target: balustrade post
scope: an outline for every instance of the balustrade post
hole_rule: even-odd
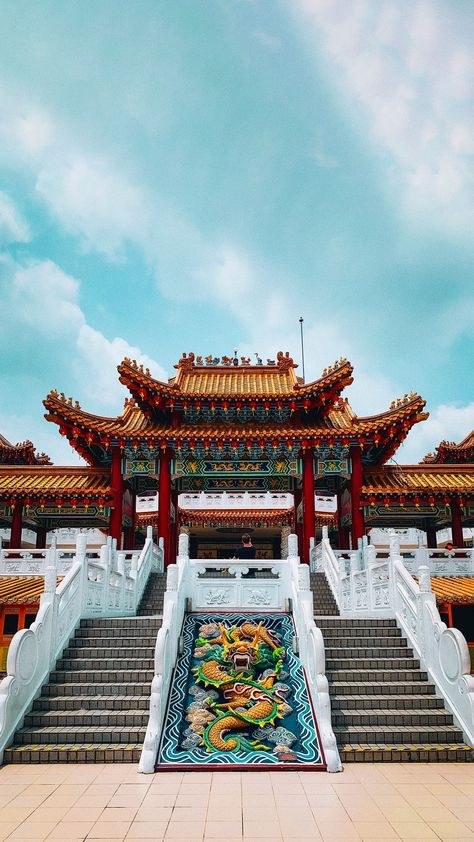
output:
[[[431,587],[430,569],[427,564],[422,564],[417,568],[418,586],[418,591],[416,603],[417,607],[417,634],[419,642],[422,659],[428,669],[431,665],[428,655],[431,646],[427,645],[425,626],[426,620],[424,606],[428,601],[436,606],[436,600]]]
[[[298,537],[295,533],[291,533],[288,537],[288,558],[298,558]]]
[[[81,616],[83,615],[87,601],[88,580],[89,581],[88,575],[87,538],[86,534],[82,533],[77,533],[76,544],[75,557],[74,561],[78,561],[81,565],[80,586],[80,592],[79,597],[81,605]]]
[[[368,606],[372,611],[376,606],[374,582],[373,575],[374,577],[373,569],[377,561],[375,546],[366,544],[365,549],[365,559],[366,581],[366,585],[368,592],[368,598],[367,600]]]

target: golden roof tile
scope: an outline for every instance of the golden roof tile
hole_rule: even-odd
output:
[[[14,497],[23,497],[52,499],[58,497],[71,499],[88,497],[108,499],[111,495],[109,472],[100,468],[78,467],[40,466],[0,466],[0,498],[7,499]]]
[[[474,604],[474,577],[431,577],[431,587],[438,603],[447,603]]]
[[[445,466],[429,465],[400,466],[386,465],[381,469],[376,470],[366,469],[364,473],[364,480],[362,493],[365,498],[372,496],[409,495],[419,494],[430,495],[445,495],[454,494],[464,496],[474,496],[474,466],[453,466],[452,470],[446,470]]]
[[[38,604],[41,596],[44,590],[44,577],[40,576],[2,576],[0,578],[0,605],[27,605]],[[62,581],[62,577],[58,577],[57,584]]]

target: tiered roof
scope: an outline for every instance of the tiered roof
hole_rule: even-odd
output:
[[[0,604],[9,605],[37,605],[44,590],[44,576],[21,576],[0,576]],[[57,585],[59,585],[63,577],[58,577],[57,581]]]
[[[373,504],[385,501],[389,504],[394,502],[433,503],[443,500],[448,504],[453,495],[462,500],[474,496],[474,466],[468,465],[453,467],[451,471],[440,465],[422,465],[402,466],[384,465],[383,469],[375,470],[370,468],[364,471],[364,482],[361,494],[363,502]]]
[[[0,464],[11,465],[44,465],[51,464],[50,458],[44,453],[39,454],[36,450],[32,442],[28,440],[15,444],[10,443],[4,436],[0,434]]]
[[[56,501],[86,504],[92,502],[104,505],[112,499],[109,472],[100,468],[78,467],[40,466],[0,466],[0,498],[10,500],[21,499],[26,501],[37,502]]]
[[[441,441],[434,454],[429,452],[424,458],[422,463],[435,464],[461,464],[474,463],[474,429],[461,442],[457,444],[445,440]]]
[[[438,604],[447,603],[463,605],[474,605],[474,578],[470,577],[431,577],[431,587]]]
[[[356,417],[347,400],[339,396],[344,386],[352,382],[352,367],[346,359],[325,370],[318,380],[305,385],[294,373],[295,365],[289,356],[279,352],[276,362],[265,366],[223,364],[199,366],[192,355],[183,355],[178,365],[178,374],[166,384],[152,378],[148,370],[127,359],[119,366],[120,380],[128,386],[134,398],[125,401],[123,413],[115,418],[100,417],[83,411],[78,403],[53,390],[44,401],[47,419],[58,424],[60,431],[90,464],[106,464],[110,458],[108,451],[112,444],[130,448],[173,448],[177,455],[190,455],[201,458],[211,455],[260,458],[264,456],[295,455],[304,447],[327,448],[360,444],[364,452],[364,461],[375,464],[383,463],[393,454],[414,424],[426,418],[425,401],[414,392],[394,402],[387,411],[374,416]]]

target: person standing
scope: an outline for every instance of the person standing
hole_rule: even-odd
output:
[[[236,549],[233,557],[241,559],[255,559],[256,555],[256,547],[252,545],[251,537],[247,534],[242,534],[242,545]]]

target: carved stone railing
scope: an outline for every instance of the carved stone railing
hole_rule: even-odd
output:
[[[289,542],[290,590],[293,615],[297,636],[300,661],[305,671],[312,702],[315,712],[328,771],[337,772],[343,770],[331,721],[331,707],[328,683],[325,671],[325,647],[321,631],[314,621],[313,595],[310,589],[309,565],[301,564],[298,556],[297,535],[290,535]]]
[[[308,677],[310,694],[316,713],[328,771],[340,771],[341,766],[331,722],[330,705],[325,668],[324,644],[320,630],[314,625],[312,596],[309,586],[309,570],[307,565],[301,565],[297,556],[297,536],[289,535],[289,559],[284,561],[266,560],[251,561],[234,559],[214,561],[189,559],[189,537],[181,533],[179,541],[179,553],[176,565],[169,565],[167,572],[167,588],[164,600],[163,623],[158,633],[155,651],[155,674],[152,682],[149,720],[138,771],[145,773],[153,773],[164,723],[173,670],[176,662],[179,638],[186,609],[221,612],[236,609],[244,611],[293,611],[296,633],[299,640],[301,661]]]
[[[428,565],[431,576],[440,577],[465,576],[474,576],[474,548],[457,549],[447,550],[442,548],[434,549],[419,546],[416,550],[402,550],[400,554],[404,565],[409,572],[415,575],[420,565]]]
[[[452,712],[456,722],[463,730],[465,740],[474,747],[474,677],[470,673],[471,667],[469,650],[465,638],[459,630],[454,628],[449,629],[441,619],[430,583],[430,569],[426,566],[421,566],[417,571],[419,582],[415,582],[400,557],[392,556],[393,584],[392,592],[396,618],[411,646],[419,657],[422,668],[426,670]]]
[[[294,504],[294,499],[292,495],[286,492],[270,492],[220,492],[215,494],[208,492],[189,492],[180,494],[179,501],[180,507],[186,510],[224,510],[233,509],[238,510],[247,509],[260,510],[283,509],[292,508]]]
[[[85,535],[79,533],[70,566],[60,584],[56,587],[59,557],[55,543],[46,551],[43,564],[44,591],[41,596],[37,617],[29,629],[22,629],[13,636],[7,656],[7,675],[0,683],[0,765],[3,759],[3,753],[33,701],[82,618],[128,616],[135,614],[149,575],[153,569],[163,570],[163,550],[153,545],[151,528],[149,528],[145,544],[141,552],[131,553],[129,574],[125,569],[127,553],[117,553],[111,538],[99,551],[87,552]]]
[[[12,576],[25,575],[44,575],[46,565],[48,549],[22,549],[18,550],[1,548],[0,551],[0,575],[8,575]],[[71,567],[75,554],[74,548],[67,550],[57,550],[57,574],[61,576],[65,575]]]
[[[474,678],[471,674],[469,649],[463,634],[457,629],[448,629],[441,619],[431,587],[432,561],[440,551],[430,551],[423,547],[417,549],[413,562],[419,563],[416,569],[417,582],[407,568],[406,558],[402,557],[396,533],[391,532],[389,556],[377,557],[375,549],[364,540],[357,551],[333,551],[325,534],[321,543],[322,567],[342,617],[391,617],[397,621],[420,660],[422,669],[426,670],[452,712],[457,723],[463,729],[465,740],[474,746]],[[462,552],[469,558],[469,551],[458,551],[455,563],[464,563]]]

